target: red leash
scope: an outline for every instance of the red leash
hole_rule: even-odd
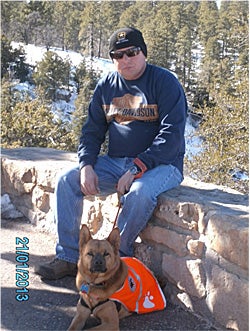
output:
[[[120,210],[122,205],[120,201],[119,201],[117,213],[115,219],[112,230],[115,228],[119,214]]]

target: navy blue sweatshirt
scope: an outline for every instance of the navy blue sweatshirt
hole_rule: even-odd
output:
[[[112,157],[139,157],[149,170],[161,164],[171,164],[175,166],[183,173],[183,161],[185,150],[185,145],[184,134],[187,111],[187,103],[182,87],[177,79],[171,72],[166,69],[152,65],[147,64],[145,71],[137,80],[126,80],[117,72],[110,73],[99,81],[95,89],[94,94],[89,106],[88,113],[88,118],[86,122],[83,126],[78,153],[80,168],[86,165],[90,165],[94,166],[102,144],[105,139],[106,132],[109,131],[109,138],[108,155]]]

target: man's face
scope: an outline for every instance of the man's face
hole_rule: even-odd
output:
[[[143,73],[145,69],[146,65],[146,58],[142,51],[141,50],[137,50],[136,51],[137,47],[126,47],[128,48],[123,48],[118,50],[113,53],[112,59],[115,66],[115,69],[127,80],[134,80],[140,77]],[[121,53],[118,55],[124,55],[120,58],[115,57],[116,53]],[[129,50],[128,55],[122,52]]]

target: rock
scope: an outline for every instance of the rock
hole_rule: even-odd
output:
[[[55,187],[56,178],[59,172],[68,167],[75,165],[77,166],[77,155],[52,149],[34,148],[19,148],[17,149],[2,149],[1,168],[2,188],[2,192],[6,193],[10,196],[13,203],[18,210],[34,224],[37,224],[42,221],[46,221],[48,225],[54,222],[52,214],[52,208],[53,194]]]
[[[141,234],[140,236],[142,240],[155,243],[164,245],[175,252],[178,256],[184,256],[188,254],[187,243],[187,242],[191,237],[184,234],[181,234],[171,230],[158,226],[156,226],[148,225],[145,229]]]
[[[211,279],[208,278],[207,290],[208,294],[206,299],[208,306],[213,313],[214,317],[223,325],[229,328],[237,330],[248,330],[248,313],[245,308],[248,307],[248,281],[241,279],[235,275],[230,273],[223,269],[218,266],[214,265],[212,268]]]
[[[209,220],[208,225],[206,231],[208,241],[207,242],[208,246],[217,252],[223,257],[229,261],[238,265],[245,269],[249,268],[248,267],[248,251],[249,233],[248,226],[244,219],[233,217],[235,216],[222,215],[214,214]]]
[[[193,255],[199,258],[201,258],[203,254],[204,250],[204,246],[205,246],[204,242],[203,242],[199,240],[190,239],[187,244],[187,247],[189,251],[190,256],[191,255]]]
[[[202,298],[205,296],[206,292],[205,281],[206,281],[205,274],[202,263],[200,259],[193,260],[186,258],[180,258],[173,255],[167,254],[163,254],[162,269],[164,275],[175,284],[180,290],[185,292],[195,297]]]

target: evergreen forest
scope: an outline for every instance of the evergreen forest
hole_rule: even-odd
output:
[[[88,104],[99,76],[96,72],[83,61],[79,66],[72,71],[70,62],[62,59],[50,49],[56,47],[62,50],[71,50],[91,58],[108,58],[108,48],[109,38],[113,31],[123,26],[132,26],[141,30],[148,48],[148,62],[167,68],[177,75],[185,90],[189,105],[189,115],[197,126],[196,133],[202,140],[202,151],[191,159],[185,158],[185,173],[195,179],[216,184],[228,186],[244,193],[248,193],[248,165],[249,123],[248,119],[249,37],[249,6],[248,1],[221,1],[220,6],[213,1],[1,1],[1,85],[2,119],[1,142],[2,147],[14,148],[22,146],[52,147],[76,152],[81,126],[86,117]],[[50,106],[58,97],[58,89],[69,89],[73,80],[77,89],[76,109],[68,123],[53,115]],[[22,48],[14,49],[11,45],[12,41],[46,47],[47,51],[43,61],[32,67],[26,63],[26,55]],[[35,96],[19,94],[12,88],[16,81],[27,82],[35,86]]]

